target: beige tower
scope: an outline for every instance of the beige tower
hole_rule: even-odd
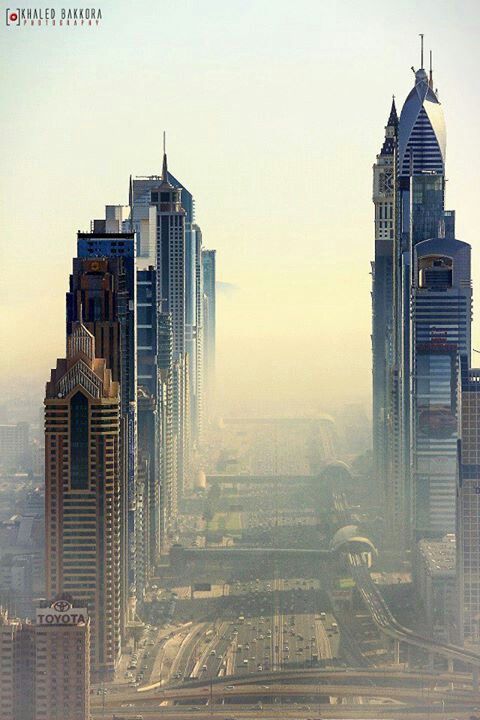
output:
[[[48,597],[55,597],[64,592],[74,596],[79,606],[87,609],[91,626],[91,667],[93,678],[112,677],[120,653],[120,551],[119,384],[113,381],[104,359],[95,358],[95,339],[81,322],[75,322],[67,339],[67,358],[58,360],[46,387],[45,412],[46,544],[46,589]]]

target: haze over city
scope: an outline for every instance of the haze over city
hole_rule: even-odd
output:
[[[480,150],[471,140],[476,134],[479,14],[477,2],[405,2],[400,5],[376,2],[215,2],[164,4],[157,24],[158,3],[104,2],[102,26],[87,33],[74,28],[47,28],[14,34],[2,28],[2,222],[2,346],[1,371],[3,395],[14,398],[27,383],[38,407],[52,359],[63,353],[63,298],[77,229],[88,230],[90,218],[102,216],[104,204],[127,202],[129,175],[161,172],[162,132],[166,129],[170,168],[194,194],[206,244],[219,249],[218,279],[234,287],[218,295],[218,388],[222,413],[250,411],[277,414],[331,409],[347,401],[361,401],[368,410],[370,387],[370,351],[371,167],[393,92],[401,104],[414,78],[408,67],[419,64],[418,32],[425,32],[426,49],[433,48],[435,81],[444,104],[448,130],[447,204],[458,209],[458,237],[475,244]],[[474,347],[480,345],[477,322],[473,327]]]

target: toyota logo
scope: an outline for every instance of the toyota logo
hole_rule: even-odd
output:
[[[72,605],[68,602],[64,600],[60,600],[55,602],[54,602],[52,606],[51,607],[57,611],[62,613],[67,611],[71,609]]]

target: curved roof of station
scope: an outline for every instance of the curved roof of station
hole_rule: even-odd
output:
[[[358,526],[354,525],[347,525],[338,530],[333,537],[330,543],[330,549],[332,552],[341,551],[347,552],[351,547],[349,546],[362,546],[364,550],[374,552],[376,556],[378,553],[376,548],[371,540],[361,535]]]

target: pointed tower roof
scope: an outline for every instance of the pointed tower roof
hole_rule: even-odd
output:
[[[162,186],[168,186],[169,188],[173,188],[173,186],[170,182],[168,178],[168,167],[166,149],[166,134],[164,130],[163,137],[163,154],[162,177]]]
[[[443,174],[445,170],[446,140],[446,134],[443,110],[436,93],[431,86],[433,83],[423,66],[423,36],[421,35],[422,42],[421,57],[421,68],[415,71],[412,66],[415,77],[415,84],[406,99],[400,115],[398,135],[398,159],[400,175],[406,176],[412,173],[419,174],[425,171],[431,171]]]
[[[385,139],[379,155],[386,156],[395,154],[394,153],[398,124],[398,117],[396,109],[395,100],[393,95],[390,112],[385,129]]]
[[[392,103],[389,117],[387,123],[387,127],[393,127],[396,129],[398,126],[398,116],[396,108],[395,100],[395,96],[393,96],[392,99]]]
[[[73,359],[82,352],[92,363],[95,358],[95,340],[93,335],[85,326],[81,320],[77,322],[72,323],[72,329],[71,333],[67,338],[67,360]]]

